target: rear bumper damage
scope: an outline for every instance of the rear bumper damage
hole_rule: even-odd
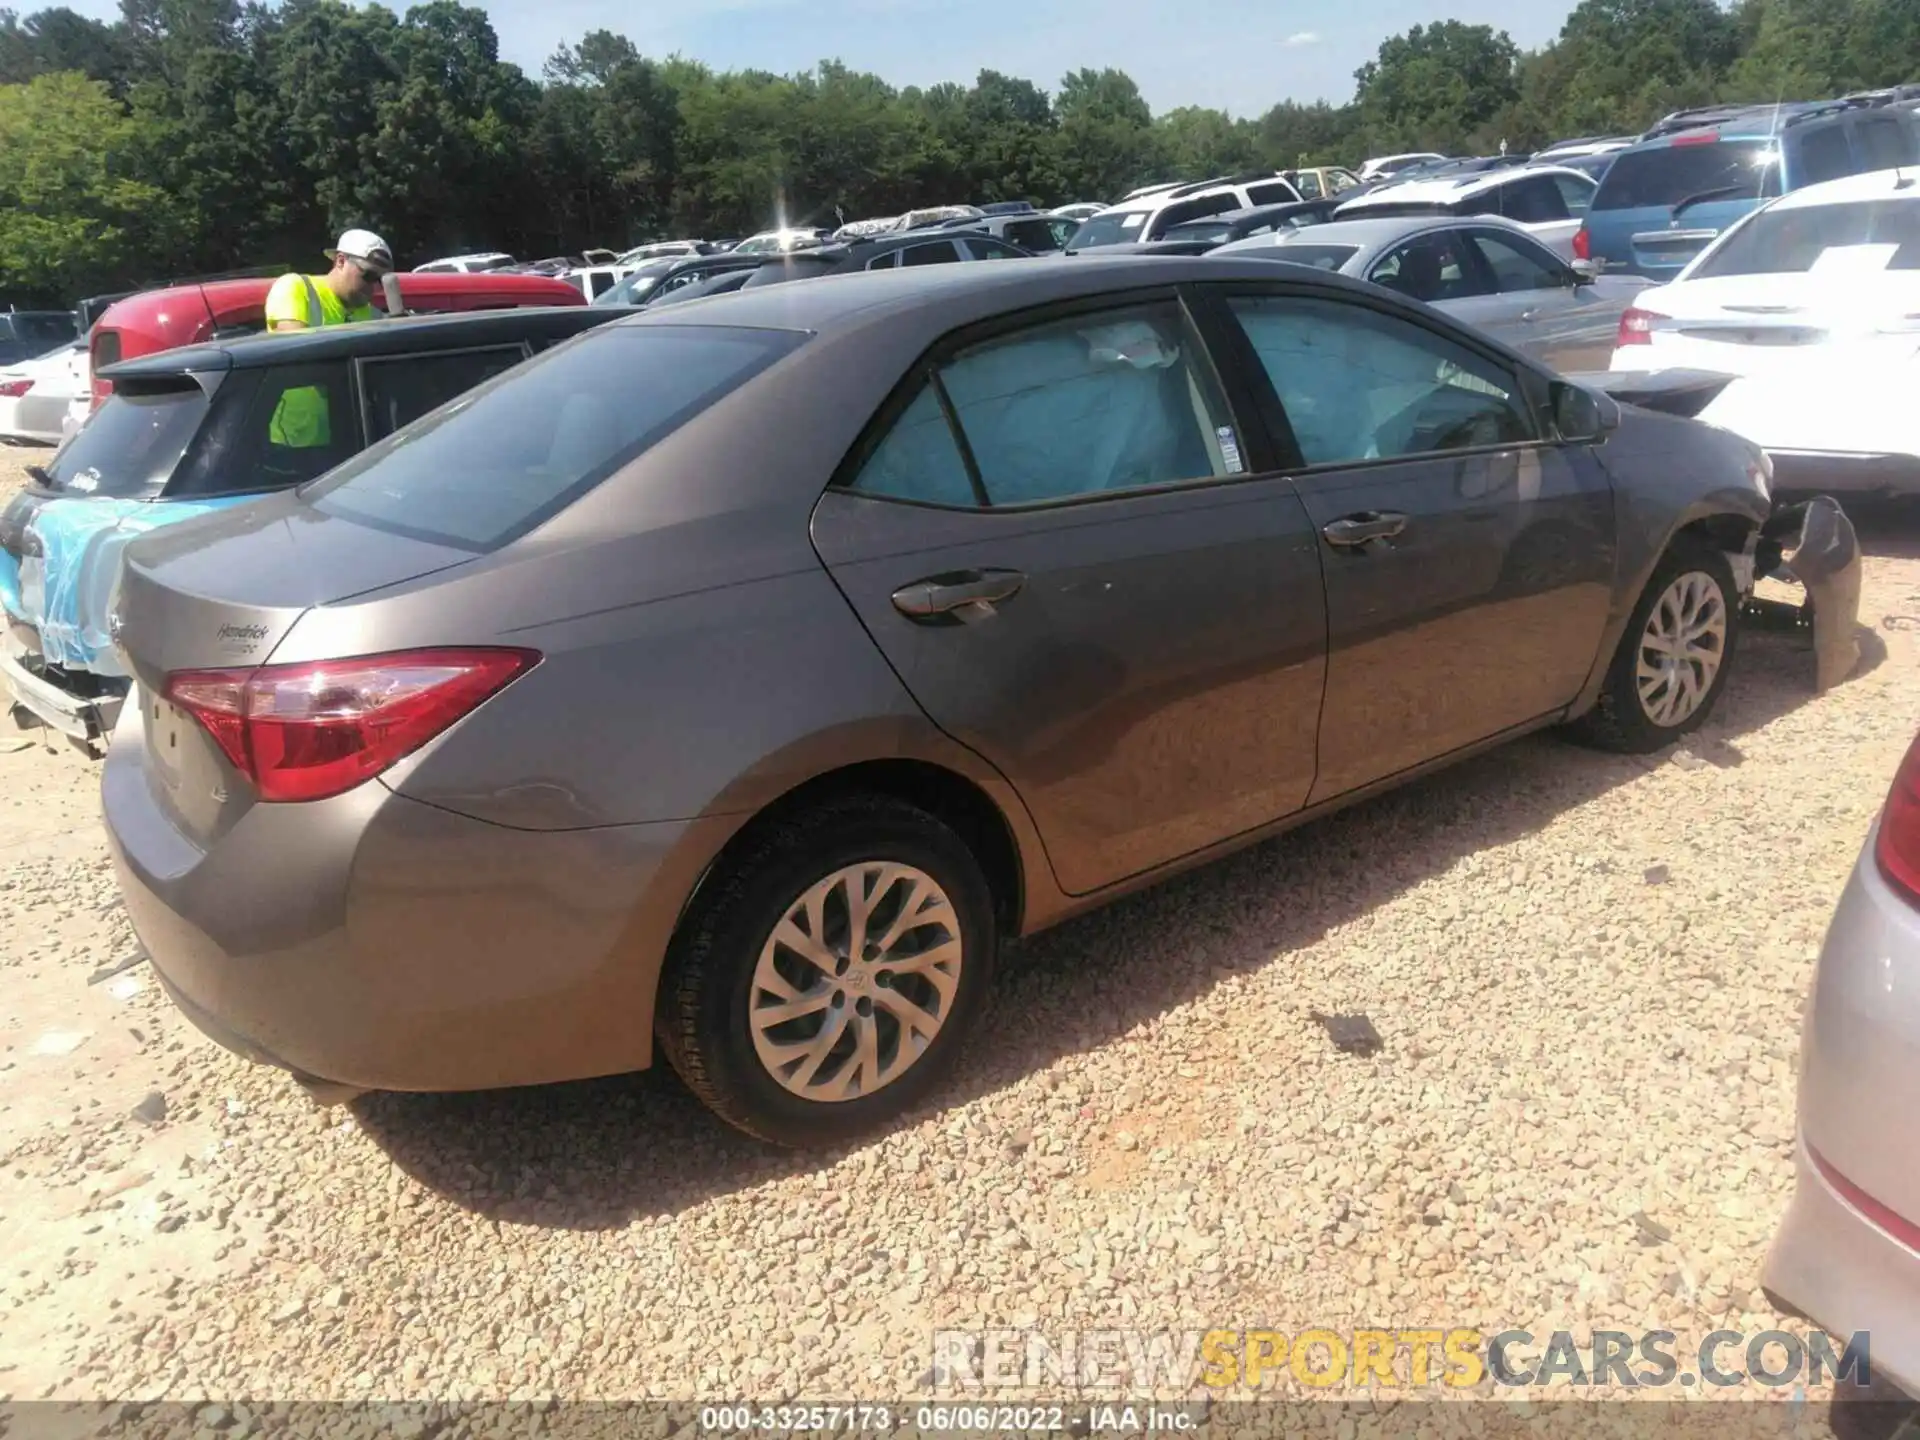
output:
[[[125,696],[125,685],[89,676],[91,694],[78,693],[63,682],[63,673],[45,666],[38,654],[10,628],[0,643],[0,689],[8,697],[11,720],[21,729],[45,728],[58,732],[98,754],[116,724]]]
[[[1861,661],[1858,626],[1863,562],[1859,542],[1851,521],[1832,497],[1821,496],[1793,503],[1777,503],[1761,530],[1755,557],[1755,574],[1797,582],[1806,592],[1806,601],[1798,606],[1770,599],[1749,599],[1748,610],[1761,622],[1811,630],[1816,667],[1816,690],[1823,693],[1848,677]]]

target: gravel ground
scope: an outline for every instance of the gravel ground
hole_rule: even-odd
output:
[[[1438,1326],[1754,1332],[1780,1322],[1755,1287],[1766,1242],[1788,1196],[1798,1018],[1821,932],[1920,710],[1912,621],[1920,612],[1920,523],[1876,525],[1861,616],[1875,632],[1861,674],[1816,699],[1810,653],[1788,636],[1752,635],[1713,726],[1680,757],[1617,759],[1536,737],[1038,938],[1009,957],[985,1028],[943,1105],[850,1152],[796,1159],[722,1131],[666,1072],[534,1091],[451,1097],[376,1096],[331,1112],[202,1039],[164,1002],[143,965],[101,976],[136,951],[117,905],[96,817],[95,768],[74,751],[0,743],[0,1398],[896,1397],[926,1393],[935,1328]],[[1368,1059],[1337,1054],[1313,1015],[1365,1012],[1385,1043]]]

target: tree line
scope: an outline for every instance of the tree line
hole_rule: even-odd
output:
[[[0,303],[54,303],[176,276],[267,264],[317,265],[326,238],[353,224],[378,229],[408,264],[458,250],[502,248],[527,258],[670,236],[744,235],[774,220],[826,225],[939,203],[1023,199],[1042,205],[1108,199],[1154,179],[1360,160],[1366,154],[1423,148],[1453,153],[1531,148],[1570,134],[1636,131],[1668,109],[1714,101],[1807,98],[1920,79],[1920,0],[1580,0],[1553,42],[1529,52],[1492,27],[1445,21],[1386,38],[1342,105],[1282,100],[1256,118],[1191,105],[1154,115],[1131,78],[1117,69],[1077,69],[1052,89],[986,69],[971,83],[899,88],[830,60],[800,73],[721,72],[681,56],[651,57],[604,29],[556,51],[537,79],[502,61],[487,13],[454,0],[430,0],[403,13],[327,0],[123,0],[119,19],[104,23],[59,6],[25,15],[0,8]]]

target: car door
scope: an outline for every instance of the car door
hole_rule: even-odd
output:
[[[1612,302],[1597,286],[1583,279],[1548,250],[1524,236],[1483,226],[1470,229],[1466,235],[1487,269],[1494,290],[1509,306],[1497,325],[1483,326],[1499,339],[1539,361],[1563,371],[1605,370],[1610,360],[1623,307]]]
[[[1588,449],[1554,443],[1543,418],[1545,382],[1489,349],[1358,296],[1333,297],[1275,285],[1211,286],[1236,330],[1245,368],[1265,382],[1259,399],[1269,427],[1290,453],[1298,492],[1323,542],[1329,623],[1329,656],[1317,775],[1309,803],[1318,803],[1549,715],[1573,701],[1593,666],[1610,603],[1616,541],[1608,477]]]
[[[812,534],[823,561],[911,693],[936,724],[999,768],[1029,807],[1062,888],[1083,895],[1299,810],[1312,787],[1326,653],[1320,547],[1299,496],[1285,477],[1248,478],[1240,428],[1189,318],[1171,290],[1140,298],[1053,308],[940,347],[904,383],[815,510]]]

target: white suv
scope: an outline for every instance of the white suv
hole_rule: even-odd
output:
[[[1300,201],[1298,189],[1278,173],[1263,172],[1249,175],[1219,177],[1197,183],[1150,188],[1088,218],[1071,237],[1069,254],[1105,246],[1158,240],[1175,224],[1257,206]]]

